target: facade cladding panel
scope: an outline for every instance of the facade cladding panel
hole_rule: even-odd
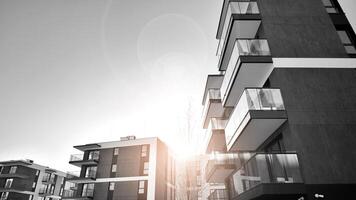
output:
[[[297,151],[302,168],[302,172],[306,184],[339,184],[356,183],[356,175],[355,171],[356,159],[347,159],[356,157],[356,151],[355,147],[356,141],[356,86],[355,88],[356,73],[356,69],[274,69],[269,79],[271,86],[281,88],[285,105],[288,115],[288,121],[281,129],[284,144],[286,151]]]
[[[106,178],[110,177],[111,171],[112,162],[113,154],[113,148],[109,148],[111,149],[101,149],[100,152],[99,161],[97,167],[97,172],[96,177],[99,178]]]
[[[321,0],[267,0],[269,1],[260,0],[258,3],[262,18],[262,22],[258,36],[260,38],[267,38],[273,57],[348,57],[343,46],[340,41],[332,21],[323,5]]]
[[[140,176],[141,162],[141,145],[135,145],[137,146],[120,147],[119,150],[119,154],[117,158],[117,168],[116,177],[121,177]]]
[[[132,181],[128,182],[121,182],[115,183],[115,189],[113,195],[113,200],[117,200],[115,199],[122,200],[137,200],[138,198],[138,181]]]
[[[94,189],[94,199],[101,200],[108,200],[106,199],[111,200],[108,197],[108,193],[109,183],[105,182],[107,183],[96,183]]]

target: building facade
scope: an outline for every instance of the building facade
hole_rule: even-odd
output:
[[[66,174],[57,170],[47,167],[33,163],[33,161],[29,160],[13,160],[7,161],[0,162],[0,200],[51,200],[60,199],[64,189],[65,181]]]
[[[203,121],[203,128],[207,129],[206,151],[210,154],[210,160],[204,165],[207,182],[224,184],[229,199],[237,200],[260,199],[356,199],[352,189],[356,187],[356,174],[354,170],[356,163],[356,134],[356,63],[355,34],[342,9],[336,0],[224,0],[216,37],[219,41],[217,54],[219,58],[217,74],[208,76],[203,99],[204,110]],[[210,199],[225,199],[216,197],[221,190],[210,194]]]
[[[149,138],[137,139],[132,136],[124,137],[119,141],[90,144],[77,146],[73,147],[83,152],[81,155],[72,155],[69,163],[74,165],[80,167],[80,171],[68,177],[68,183],[63,195],[63,199],[83,199],[106,200],[168,200],[175,199],[175,162],[171,155],[169,150],[165,144],[157,138]]]

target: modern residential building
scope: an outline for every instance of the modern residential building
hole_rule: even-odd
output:
[[[149,138],[137,139],[133,136],[124,137],[119,141],[97,143],[75,146],[74,148],[84,153],[77,155],[72,155],[69,163],[79,167],[80,172],[71,173],[75,175],[68,177],[66,188],[63,194],[63,199],[83,199],[106,200],[171,200],[175,199],[175,161],[166,145],[162,141],[157,138]]]
[[[12,160],[0,162],[0,200],[50,200],[61,199],[62,194],[65,182],[65,178],[66,174],[57,170],[51,168],[36,164],[31,160]]]
[[[221,13],[216,37],[219,41],[217,54],[219,58],[217,75],[208,75],[203,100],[203,128],[207,129],[206,151],[211,154],[211,158],[204,167],[207,182],[224,184],[228,194],[228,198],[234,200],[265,199],[356,199],[353,190],[356,186],[356,147],[356,63],[355,34],[337,0],[224,0]],[[207,198],[212,199],[226,199],[224,190],[216,190]]]

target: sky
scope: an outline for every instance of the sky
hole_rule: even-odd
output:
[[[68,164],[70,154],[77,153],[72,146],[98,142],[119,140],[121,136],[133,135],[140,137],[158,136],[178,153],[187,154],[195,150],[202,141],[201,117],[202,111],[201,102],[207,74],[216,72],[217,58],[215,54],[218,41],[215,37],[222,4],[222,0],[41,0],[0,0],[0,160],[21,159],[33,159],[36,163],[66,171],[76,169]],[[352,0],[339,0],[353,26],[356,27],[356,2]]]

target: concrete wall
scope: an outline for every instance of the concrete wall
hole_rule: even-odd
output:
[[[167,165],[168,153],[166,145],[159,140],[157,142],[157,159],[156,178],[156,200],[162,200],[166,199],[167,193],[167,189],[166,185],[167,181]]]
[[[344,48],[337,34],[333,24],[324,7],[321,0],[257,0],[262,18],[262,22],[258,36],[261,38],[267,38],[269,43],[270,48],[274,57],[348,57]]]
[[[356,174],[355,170],[356,162],[356,89],[355,83],[356,77],[356,69],[284,69],[280,68],[273,71],[269,79],[271,86],[281,88],[281,90],[288,116],[288,120],[281,130],[285,147],[287,151],[298,151],[299,158],[305,182],[309,184],[346,183],[356,183]]]
[[[131,181],[129,182],[120,182],[115,184],[115,190],[113,194],[113,200],[137,200],[138,198],[138,181]]]

